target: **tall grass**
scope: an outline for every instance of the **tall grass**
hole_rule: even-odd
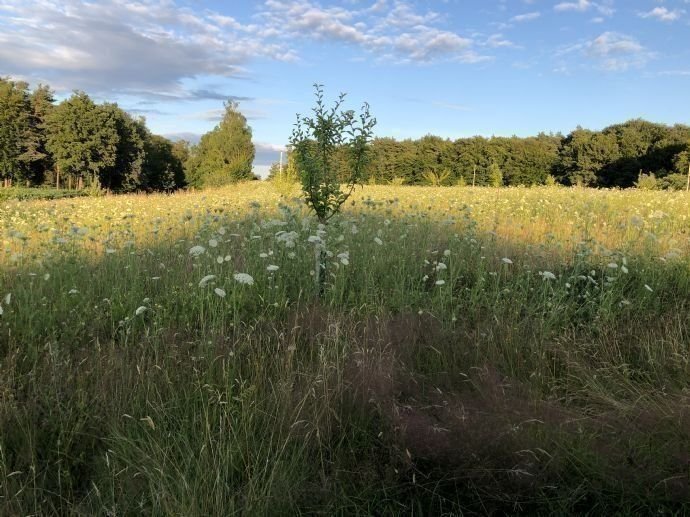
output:
[[[0,514],[158,514],[197,515],[322,513],[327,514],[418,514],[516,512],[684,512],[690,494],[688,396],[690,365],[690,197],[680,193],[601,191],[556,188],[510,189],[366,187],[340,217],[321,229],[296,200],[261,183],[203,192],[0,204],[1,273],[0,281]],[[318,297],[312,282],[314,245],[328,249],[327,289]],[[253,284],[236,281],[238,272],[251,276]]]

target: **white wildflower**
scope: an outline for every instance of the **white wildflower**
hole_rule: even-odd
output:
[[[205,253],[205,251],[206,251],[204,247],[200,245],[197,245],[192,247],[189,251],[189,255],[196,257],[197,257]]]
[[[349,265],[349,252],[343,252],[339,254],[338,253],[337,257],[340,261],[341,264],[345,265]]]
[[[139,316],[148,310],[147,307],[143,306],[141,306],[136,309],[135,314],[137,316]]]
[[[621,270],[624,274],[628,274],[629,272],[628,268],[624,265],[622,267],[621,265]]]
[[[445,284],[445,281],[443,280],[438,280],[434,283],[438,286],[441,286]]]
[[[211,239],[208,241],[209,247],[214,248],[218,246],[218,241],[215,239]]]
[[[207,275],[203,277],[199,283],[199,287],[202,288],[206,287],[207,284],[212,281],[216,279],[216,275]]]
[[[653,292],[653,290],[649,285],[646,284],[645,283],[644,288],[650,292]]]
[[[12,297],[11,293],[9,293],[5,296],[4,300],[6,305],[10,305]]]
[[[266,269],[270,272],[274,272],[278,270],[279,270],[279,266],[275,265],[268,265]]]
[[[224,298],[226,295],[226,291],[220,288],[215,288],[214,291],[216,295],[222,298]]]
[[[224,258],[225,263],[226,262],[230,262],[232,258],[230,255],[226,255]]]
[[[445,257],[449,257],[451,255],[451,251],[449,249],[445,249],[447,250],[444,250],[443,254]]]
[[[506,257],[505,257],[501,259],[503,263],[510,265],[513,264],[513,261],[510,259]]]
[[[106,254],[112,254],[116,253],[116,250],[111,248],[106,248],[105,251]]]
[[[441,262],[437,264],[436,269],[438,271],[446,270],[447,268],[446,264]]]
[[[616,269],[618,268],[618,264],[614,262],[612,262],[608,264],[607,267],[611,269]]]
[[[260,253],[259,256],[261,258],[268,258],[268,254],[266,253]]]
[[[51,273],[45,273],[43,277],[45,282],[49,280],[51,275],[49,274]]]
[[[556,279],[556,275],[549,271],[545,271],[540,273],[544,280],[554,280]]]
[[[224,262],[224,258],[222,256],[218,256],[216,259],[216,261],[218,264],[222,264]]]
[[[242,284],[247,285],[252,285],[254,284],[254,280],[252,276],[248,274],[244,273],[235,273],[233,277],[236,281]]]
[[[383,244],[383,242],[379,237],[375,237],[374,240],[374,242],[380,246],[384,245]]]
[[[71,295],[77,294],[80,292],[75,288],[73,288],[67,293]]]

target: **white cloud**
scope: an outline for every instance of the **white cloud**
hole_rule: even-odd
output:
[[[647,12],[639,13],[639,16],[643,18],[655,18],[660,21],[669,22],[675,21],[679,19],[685,11],[680,9],[669,10],[668,8],[662,6],[660,7],[656,7],[651,10]]]
[[[612,16],[615,11],[611,5],[613,0],[603,0],[603,2],[595,2],[591,0],[578,0],[576,1],[569,1],[561,2],[555,5],[554,10],[561,12],[571,11],[580,12],[586,12],[594,9],[604,16]]]
[[[567,47],[559,51],[556,55],[561,57],[573,53],[578,53],[595,62],[598,68],[608,71],[625,71],[631,68],[642,68],[655,54],[648,50],[633,37],[615,32],[604,32],[595,39]]]
[[[510,20],[511,22],[520,23],[534,20],[540,17],[542,13],[536,11],[513,16]]]
[[[60,89],[81,88],[96,94],[113,92],[161,95],[176,99],[190,97],[184,83],[199,77],[246,77],[250,75],[249,66],[257,57],[275,61],[293,62],[300,59],[299,47],[303,42],[328,41],[349,45],[368,56],[401,62],[426,63],[442,60],[472,63],[489,59],[474,50],[475,41],[443,26],[446,22],[439,13],[418,8],[411,2],[400,0],[372,0],[360,9],[361,3],[351,3],[348,7],[324,6],[312,0],[267,0],[255,3],[255,16],[248,22],[208,9],[193,9],[177,0],[68,0],[61,2],[46,0],[3,0],[0,11],[3,15],[0,36],[0,71],[44,81]]]

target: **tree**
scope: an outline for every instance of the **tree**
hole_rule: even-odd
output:
[[[307,203],[315,212],[320,223],[324,224],[337,212],[353,191],[356,185],[361,184],[368,158],[368,144],[372,137],[372,132],[377,120],[370,115],[369,106],[365,103],[357,121],[353,110],[340,111],[346,95],[341,94],[330,110],[325,106],[322,85],[314,85],[317,105],[313,109],[314,117],[298,117],[290,141],[295,158],[295,163],[301,180]],[[341,190],[337,165],[335,157],[339,150],[344,150],[347,161],[347,176],[344,180],[345,190]]]
[[[119,141],[116,117],[112,109],[104,108],[95,104],[86,93],[77,91],[69,98],[56,107],[48,117],[48,129],[47,148],[53,156],[58,172],[58,182],[61,174],[73,179],[82,177],[86,174],[99,178],[100,174],[117,163],[117,148]]]
[[[27,84],[23,82],[15,82],[8,79],[0,78],[0,177],[4,180],[23,179],[27,177],[28,169],[27,165],[30,160],[27,147],[31,129],[31,122],[30,118],[31,110]]]
[[[503,186],[504,182],[503,174],[498,164],[493,160],[489,167],[489,172],[488,170],[490,185],[493,187],[499,187]]]
[[[255,154],[255,150],[252,140],[252,132],[245,118],[238,109],[238,103],[231,101],[224,103],[225,111],[222,121],[211,131],[203,135],[190,162],[190,174],[189,183],[197,187],[226,185],[240,180],[253,179],[252,166]]]
[[[341,94],[330,110],[325,106],[322,85],[315,84],[316,107],[312,109],[313,117],[302,117],[298,114],[296,123],[290,141],[293,154],[307,204],[315,212],[320,224],[326,225],[329,219],[334,216],[353,191],[356,185],[361,184],[365,173],[368,159],[368,146],[377,120],[370,115],[369,105],[365,103],[357,120],[353,110],[341,111],[341,107],[345,99],[345,94]],[[315,282],[318,294],[322,293],[326,275],[326,252],[318,243],[315,247]],[[335,162],[339,153],[346,161]],[[345,190],[341,190],[341,180],[345,185]],[[346,170],[342,169],[344,163]]]
[[[143,168],[146,155],[146,142],[151,136],[146,126],[143,118],[135,118],[113,103],[102,104],[101,109],[107,113],[114,122],[117,135],[117,142],[115,160],[113,165],[102,170],[98,177],[99,185],[110,190],[128,192],[135,191],[141,187],[146,188],[143,179]]]
[[[145,158],[142,169],[141,188],[150,191],[172,191],[185,185],[184,159],[186,148],[178,142],[174,144],[169,140],[161,136],[147,134],[145,141]]]
[[[31,113],[30,118],[30,127],[28,135],[25,155],[27,159],[29,179],[34,185],[43,183],[53,167],[53,160],[47,148],[47,121],[54,108],[54,94],[48,85],[39,85],[30,96]]]

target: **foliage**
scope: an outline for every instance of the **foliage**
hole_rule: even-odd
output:
[[[656,177],[653,173],[647,174],[641,173],[638,178],[637,182],[635,184],[636,188],[643,190],[656,190],[660,187]]]
[[[370,115],[369,105],[365,103],[357,121],[353,110],[340,111],[346,95],[341,94],[330,110],[325,106],[322,85],[315,85],[316,106],[313,110],[313,117],[305,117],[297,116],[297,122],[290,139],[292,151],[308,205],[313,209],[321,223],[325,223],[336,214],[342,205],[352,193],[356,185],[362,182],[367,161],[367,146],[372,136],[372,132],[377,120]],[[336,159],[339,151],[345,156],[339,160]],[[341,190],[341,182],[345,184],[345,191]]]
[[[190,160],[189,183],[194,187],[219,186],[252,178],[252,165],[255,154],[255,150],[252,140],[252,133],[246,119],[239,110],[238,102],[229,101],[225,103],[225,111],[221,122],[211,131],[203,135]]]
[[[103,182],[102,174],[116,165],[118,156],[118,145],[120,138],[118,134],[118,117],[114,110],[106,106],[98,106],[83,92],[77,92],[54,109],[48,118],[48,132],[47,147],[54,159],[59,172],[64,177],[71,176],[74,180],[84,176],[97,178]]]
[[[445,170],[439,172],[435,172],[431,170],[426,171],[423,176],[427,183],[432,186],[441,186],[447,182],[450,177],[450,171],[447,169],[443,169]]]
[[[504,184],[503,172],[499,166],[496,162],[492,162],[489,167],[488,173],[490,186],[495,187],[502,187]]]

